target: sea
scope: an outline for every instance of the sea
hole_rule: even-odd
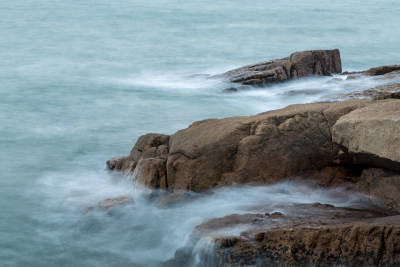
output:
[[[163,205],[149,198],[146,190],[136,185],[132,177],[112,174],[105,166],[109,158],[128,154],[139,136],[148,133],[172,134],[198,120],[234,116],[252,115],[292,104],[337,100],[335,95],[374,87],[378,81],[371,79],[345,80],[345,76],[315,77],[260,88],[252,87],[229,93],[223,91],[233,85],[214,75],[245,65],[285,57],[296,51],[319,49],[340,49],[344,71],[358,71],[381,65],[400,64],[400,4],[399,0],[365,1],[306,0],[300,1],[162,0],[0,0],[0,266],[157,266],[174,257],[175,252],[189,242],[196,226],[212,218],[249,212],[252,207],[262,205],[273,212],[281,204],[318,202],[346,205],[354,201],[351,196],[336,198],[322,191],[286,184],[258,187],[237,187],[217,189],[208,194],[198,194],[178,205]],[[129,194],[134,202],[117,208],[113,214],[99,210],[87,213],[89,207],[95,207],[100,200]],[[201,265],[201,243],[186,266]],[[229,234],[238,234],[240,229],[226,229]]]

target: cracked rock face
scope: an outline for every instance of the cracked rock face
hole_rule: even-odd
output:
[[[186,129],[181,130],[171,136],[151,134],[140,137],[137,143],[129,156],[110,159],[107,164],[110,168],[131,172],[136,169],[135,173],[137,181],[151,188],[167,188],[173,191],[185,190],[198,191],[210,189],[216,186],[238,183],[261,184],[276,182],[283,178],[309,170],[318,170],[338,160],[338,147],[332,141],[331,130],[333,126],[340,117],[354,110],[370,104],[372,100],[357,100],[334,103],[320,103],[301,105],[295,105],[279,110],[267,112],[254,116],[207,120],[194,123]]]
[[[285,58],[273,60],[243,67],[229,71],[221,75],[222,77],[227,78],[230,82],[241,83],[247,85],[257,85],[261,86],[270,83],[282,82],[288,80],[295,79],[312,75],[319,75],[328,76],[334,73],[339,73],[342,71],[340,53],[338,49],[332,50],[314,50],[310,51],[296,52]]]

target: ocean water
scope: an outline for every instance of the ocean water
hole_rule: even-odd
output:
[[[292,1],[245,1],[91,0],[1,0],[0,8],[0,266],[151,266],[173,257],[175,251],[186,243],[194,227],[206,219],[233,213],[245,212],[251,203],[255,205],[274,199],[280,203],[315,202],[347,203],[318,192],[310,193],[307,189],[297,192],[287,184],[282,194],[276,187],[228,189],[209,195],[195,197],[185,205],[168,208],[149,201],[142,189],[134,187],[129,177],[115,178],[106,168],[105,163],[109,157],[128,154],[138,137],[149,132],[171,134],[197,120],[239,115],[250,115],[296,103],[330,100],[333,94],[370,88],[377,84],[376,80],[331,81],[332,77],[305,79],[264,88],[254,88],[229,94],[221,92],[230,85],[211,76],[239,66],[287,56],[293,51],[340,48],[344,70],[361,70],[376,66],[399,63],[400,25],[400,5],[397,0],[373,1],[302,1],[296,4]],[[120,208],[113,217],[101,212],[85,213],[85,209],[108,197],[131,194],[135,203]]]

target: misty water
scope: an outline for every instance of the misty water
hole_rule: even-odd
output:
[[[334,100],[334,94],[366,89],[379,83],[372,79],[332,81],[334,77],[310,78],[263,88],[252,88],[229,94],[221,92],[232,85],[211,76],[240,66],[287,56],[296,51],[340,48],[344,70],[361,70],[376,66],[399,63],[400,25],[399,15],[400,7],[397,0],[377,1],[302,1],[295,5],[292,1],[230,1],[104,0],[71,1],[51,0],[2,0],[0,4],[0,209],[0,266],[153,266],[173,257],[175,251],[187,243],[195,226],[209,219],[235,213],[246,213],[253,207],[262,205],[273,212],[281,204],[322,202],[345,206],[357,201],[356,197],[339,198],[335,195],[289,184],[261,187],[225,188],[206,195],[193,194],[187,201],[168,207],[149,199],[146,191],[133,185],[132,177],[116,177],[107,170],[105,163],[111,156],[127,155],[138,137],[149,132],[171,134],[197,120],[240,115],[250,115],[296,103]],[[102,211],[85,212],[87,207],[94,206],[102,199],[126,194],[132,195],[134,203],[116,209],[112,216]],[[227,229],[232,234],[241,229]]]

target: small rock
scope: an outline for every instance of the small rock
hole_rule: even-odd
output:
[[[285,216],[280,212],[273,212],[273,213],[269,215],[269,218],[280,218]]]
[[[234,87],[229,87],[231,88],[227,88],[223,90],[224,93],[228,93],[237,92],[238,90],[238,89]]]
[[[125,195],[114,198],[108,198],[101,201],[97,204],[97,207],[106,211],[108,211],[114,208],[119,205],[124,204],[132,203],[133,201],[133,199],[131,195]]]

